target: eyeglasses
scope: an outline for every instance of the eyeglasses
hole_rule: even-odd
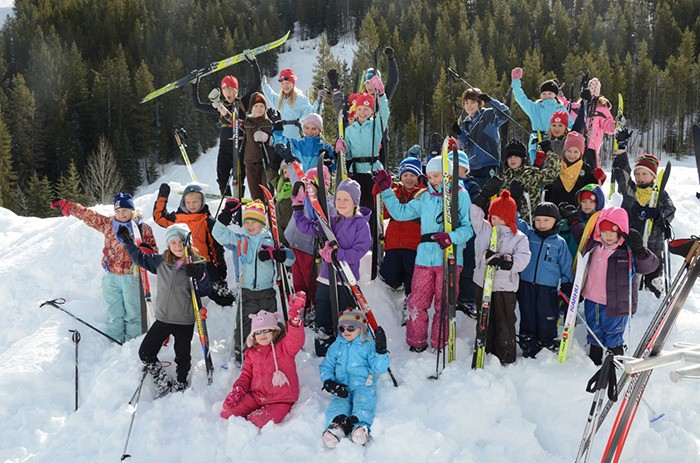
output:
[[[275,330],[272,329],[262,329],[264,330],[259,330],[254,332],[255,337],[256,336],[262,334],[266,334],[271,332]]]
[[[340,333],[344,333],[346,331],[350,333],[354,332],[357,328],[356,326],[352,325],[342,325],[338,327],[338,329]]]

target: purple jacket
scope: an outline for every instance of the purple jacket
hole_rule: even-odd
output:
[[[369,222],[371,211],[367,208],[361,206],[359,211],[354,217],[346,218],[340,215],[332,216],[330,220],[331,227],[338,242],[337,259],[348,263],[356,279],[360,277],[359,270],[361,258],[370,250],[372,242]],[[299,230],[307,234],[320,236],[325,240],[323,233],[317,221],[310,219],[304,215],[303,211],[297,209],[293,216]],[[319,278],[328,281],[328,272],[327,263],[323,261]]]
[[[629,312],[629,291],[630,287],[628,251],[627,244],[621,239],[617,248],[608,259],[606,278],[606,316],[611,317],[627,316]],[[636,275],[632,282],[632,314],[637,312],[638,281],[639,275],[649,274],[658,268],[660,262],[656,255],[647,249],[643,257],[634,258],[634,263],[636,270]],[[628,230],[627,215],[622,208],[607,208],[602,211],[595,228],[593,238],[586,248],[586,252],[590,252],[597,246],[602,246],[599,228],[600,221],[607,219],[618,225],[625,234]]]

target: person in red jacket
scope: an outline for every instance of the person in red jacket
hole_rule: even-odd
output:
[[[380,276],[385,283],[394,289],[398,289],[403,285],[406,298],[410,295],[417,248],[421,239],[421,227],[419,219],[408,221],[400,221],[393,219],[385,208],[384,216],[389,218],[389,224],[385,232],[385,252],[379,272]],[[400,203],[406,203],[415,198],[417,194],[426,189],[425,179],[423,175],[421,161],[415,157],[407,157],[399,165],[399,176],[400,182],[394,182],[392,187]],[[407,312],[406,303],[404,298],[402,326],[406,325]]]
[[[296,367],[295,357],[302,347],[305,340],[304,326],[298,312],[304,308],[306,296],[302,291],[289,296],[289,324],[285,334],[283,324],[278,322],[278,315],[262,310],[251,316],[252,322],[251,331],[247,339],[248,348],[244,354],[245,359],[242,371],[223,403],[223,410],[219,415],[226,420],[231,416],[242,416],[259,428],[270,422],[279,423],[289,412],[299,396],[299,382]]]

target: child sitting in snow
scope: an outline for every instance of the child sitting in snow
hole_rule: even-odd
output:
[[[167,204],[170,191],[170,186],[166,183],[162,183],[159,189],[158,197],[154,205],[153,216],[155,222],[162,227],[168,227],[175,223],[185,223],[191,232],[193,245],[199,249],[207,263],[207,273],[213,285],[213,290],[210,297],[215,303],[221,306],[231,306],[235,298],[228,287],[226,280],[227,270],[224,258],[223,249],[213,238],[211,232],[216,221],[212,217],[205,202],[204,192],[201,186],[194,184],[186,186],[177,211],[171,213],[167,209]]]
[[[323,389],[333,395],[326,413],[326,422],[327,428],[322,437],[324,444],[331,449],[338,444],[341,438],[350,434],[353,442],[362,445],[366,444],[374,418],[376,405],[376,384],[379,375],[387,371],[389,367],[389,356],[384,332],[379,326],[375,332],[375,341],[369,340],[366,315],[361,311],[351,309],[340,313],[338,330],[340,335],[329,348],[326,355],[319,368]]]
[[[289,412],[299,396],[299,382],[296,367],[295,357],[304,344],[305,336],[303,323],[298,313],[305,305],[305,295],[302,291],[289,296],[289,324],[286,330],[283,324],[277,320],[277,315],[263,310],[249,316],[252,321],[251,330],[246,341],[248,348],[245,352],[245,359],[241,373],[223,403],[223,410],[219,415],[226,420],[231,416],[242,416],[259,428],[270,422],[279,423]]]
[[[597,365],[601,365],[604,347],[616,355],[623,355],[624,332],[628,317],[637,312],[638,275],[650,274],[661,265],[656,255],[643,245],[641,234],[636,229],[629,229],[627,212],[618,206],[602,210],[595,227],[594,233],[586,251],[591,253],[589,260],[586,278],[582,291],[586,321],[592,331],[603,345],[599,346],[594,336],[589,333],[587,339],[590,345],[589,357]],[[629,258],[632,258],[636,274],[634,279],[630,281]],[[632,301],[628,300],[631,293]]]
[[[106,315],[106,332],[113,338],[122,343],[142,335],[140,283],[139,273],[134,271],[134,262],[117,239],[116,232],[120,225],[125,225],[141,238],[141,243],[157,253],[157,248],[151,227],[143,222],[140,213],[136,211],[132,196],[127,193],[118,193],[114,198],[114,216],[105,216],[83,206],[60,198],[56,199],[51,203],[51,207],[60,209],[64,216],[72,215],[104,235],[104,241],[102,267],[106,270],[102,280],[102,292],[107,306]]]
[[[193,263],[201,257],[195,247],[190,248],[190,263],[185,262],[185,244],[190,231],[185,224],[173,224],[166,231],[166,249],[162,255],[148,255],[135,245],[133,236],[127,226],[120,226],[117,233],[127,251],[136,264],[157,275],[156,320],[146,334],[139,349],[139,357],[154,380],[158,397],[166,394],[171,391],[183,391],[188,385],[188,376],[191,366],[191,345],[195,322],[190,283],[190,278],[196,281],[201,296],[205,296],[212,290],[203,263]],[[172,382],[159,361],[157,354],[171,334],[174,338],[174,343],[176,370],[176,379]]]

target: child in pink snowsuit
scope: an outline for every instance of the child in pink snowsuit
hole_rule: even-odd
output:
[[[299,311],[304,307],[306,296],[302,291],[289,296],[289,324],[285,334],[282,326],[277,320],[277,315],[263,310],[254,315],[250,315],[252,322],[251,332],[247,338],[248,349],[244,353],[244,362],[241,374],[223,403],[223,410],[219,415],[226,420],[231,416],[242,416],[260,428],[271,421],[278,423],[288,414],[299,395],[299,383],[296,368],[295,356],[304,344],[305,336],[302,321],[299,316]]]

